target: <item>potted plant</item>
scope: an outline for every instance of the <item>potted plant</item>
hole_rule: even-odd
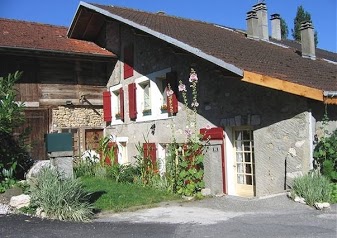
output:
[[[116,121],[117,120],[121,119],[121,114],[119,112],[115,114]]]
[[[161,113],[167,113],[167,104],[163,104],[161,107]]]
[[[144,109],[143,112],[143,116],[151,115],[151,109]]]

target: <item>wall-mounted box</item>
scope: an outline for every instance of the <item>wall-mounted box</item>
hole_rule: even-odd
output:
[[[46,134],[45,137],[46,148],[48,153],[52,152],[63,151],[73,151],[73,147],[72,134],[70,133],[52,133],[50,134]]]

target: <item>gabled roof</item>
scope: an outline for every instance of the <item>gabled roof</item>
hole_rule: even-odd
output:
[[[0,18],[0,49],[25,50],[40,51],[57,53],[103,57],[115,57],[114,54],[106,50],[91,42],[68,38],[66,34],[68,29],[65,27],[22,21]]]
[[[322,59],[312,60],[301,57],[297,49],[290,47],[286,48],[272,42],[260,41],[249,39],[243,33],[224,27],[209,23],[170,16],[163,14],[158,14],[113,6],[106,6],[81,2],[77,13],[68,33],[70,37],[83,38],[87,37],[81,34],[83,24],[76,32],[76,26],[82,20],[88,24],[90,24],[91,19],[88,15],[82,18],[80,12],[83,7],[89,9],[93,14],[98,13],[136,28],[212,62],[230,71],[242,76],[244,81],[261,85],[285,91],[288,91],[282,86],[273,86],[273,80],[280,84],[289,83],[293,89],[289,91],[296,94],[319,100],[323,100],[323,91],[337,91],[337,69],[336,64],[330,63]],[[312,90],[316,96],[309,96],[308,90]],[[251,73],[248,78],[244,77],[245,72]],[[265,76],[269,78],[266,84]],[[301,90],[297,88],[304,86]]]

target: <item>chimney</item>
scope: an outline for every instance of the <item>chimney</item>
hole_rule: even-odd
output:
[[[268,21],[267,8],[265,3],[261,2],[253,6],[253,11],[255,11],[257,15],[258,19],[258,34],[260,39],[265,40],[269,40],[268,25]]]
[[[301,35],[301,39],[302,53],[302,57],[307,58],[314,60],[316,59],[315,50],[315,49],[314,29],[311,22],[310,21],[306,21],[301,23],[301,29],[300,27]]]
[[[281,22],[280,15],[278,14],[272,14],[271,17],[271,29],[272,31],[271,36],[272,38],[277,40],[281,40]]]
[[[247,12],[247,18],[246,16],[247,26],[247,37],[253,39],[259,39],[258,30],[258,20],[257,15],[255,11],[251,11]]]

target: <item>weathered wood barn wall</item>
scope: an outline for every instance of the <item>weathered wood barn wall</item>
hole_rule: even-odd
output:
[[[25,102],[26,107],[25,110],[26,122],[24,127],[29,127],[31,131],[29,138],[27,142],[31,145],[31,155],[33,159],[46,159],[47,157],[44,138],[46,133],[57,132],[69,132],[73,134],[74,140],[74,154],[78,156],[85,150],[97,145],[97,133],[100,137],[103,133],[104,123],[102,119],[102,92],[106,90],[106,85],[115,61],[111,59],[101,59],[98,57],[87,57],[73,55],[57,54],[46,54],[21,51],[17,52],[0,50],[0,75],[3,76],[18,70],[23,72],[23,77],[16,83],[17,93],[17,101]]]

